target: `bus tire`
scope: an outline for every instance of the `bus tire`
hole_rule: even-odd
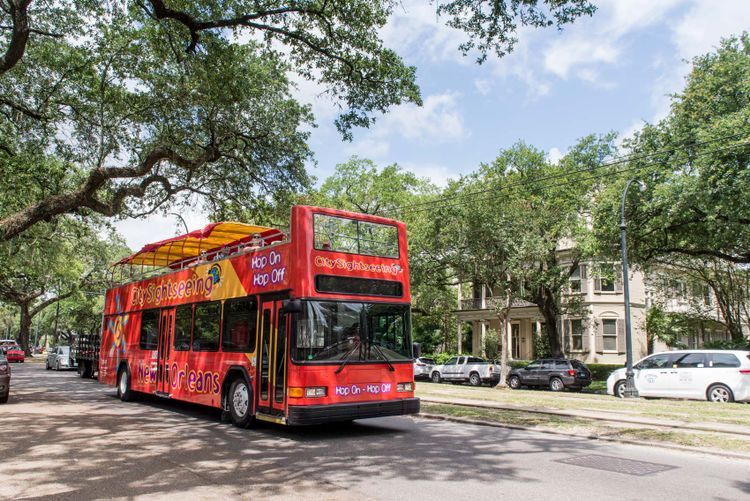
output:
[[[87,360],[83,360],[79,365],[80,371],[79,371],[82,378],[91,378],[92,374],[92,366],[91,362]]]
[[[227,403],[231,419],[233,425],[242,428],[247,428],[253,423],[252,406],[252,391],[244,377],[237,377],[231,384],[229,388],[229,392],[227,396]]]
[[[135,400],[135,393],[132,389],[131,384],[131,375],[127,365],[123,365],[118,372],[117,385],[117,396],[122,401],[127,402]]]

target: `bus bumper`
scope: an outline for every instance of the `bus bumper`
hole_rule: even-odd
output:
[[[420,411],[420,402],[418,398],[409,398],[391,401],[378,401],[322,405],[300,406],[288,406],[287,425],[311,425],[331,422],[399,415],[414,414]]]

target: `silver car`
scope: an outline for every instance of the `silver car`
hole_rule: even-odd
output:
[[[71,346],[57,346],[49,350],[45,365],[47,370],[53,369],[57,370],[68,369],[76,367],[75,361],[71,356]]]
[[[435,360],[431,358],[424,357],[420,357],[414,360],[414,379],[429,379],[433,368],[436,364]]]

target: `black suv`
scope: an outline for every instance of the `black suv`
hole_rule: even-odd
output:
[[[591,371],[580,361],[561,358],[554,359],[541,359],[532,361],[529,365],[523,368],[515,368],[510,371],[507,378],[507,385],[513,389],[518,389],[523,386],[538,387],[546,386],[553,391],[560,391],[566,388],[578,391],[591,384]]]

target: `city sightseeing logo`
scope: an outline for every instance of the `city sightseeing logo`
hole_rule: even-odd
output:
[[[208,270],[205,276],[200,276],[193,270],[190,277],[174,281],[170,279],[156,283],[151,283],[145,286],[137,286],[133,288],[131,295],[133,305],[140,307],[146,305],[158,305],[162,303],[184,298],[199,297],[209,298],[215,289],[221,285],[223,278],[223,270],[219,264],[215,263]]]
[[[315,267],[326,268],[334,270],[358,271],[396,275],[400,273],[404,270],[399,264],[390,264],[378,263],[372,264],[359,260],[333,259],[321,256],[316,256],[314,260]]]
[[[117,314],[108,320],[107,325],[108,330],[111,336],[112,342],[109,352],[109,357],[116,356],[117,365],[119,365],[120,356],[125,355],[126,349],[124,329],[128,322],[129,318],[127,314],[123,315],[123,307],[122,307],[119,293],[115,297],[116,308]]]

